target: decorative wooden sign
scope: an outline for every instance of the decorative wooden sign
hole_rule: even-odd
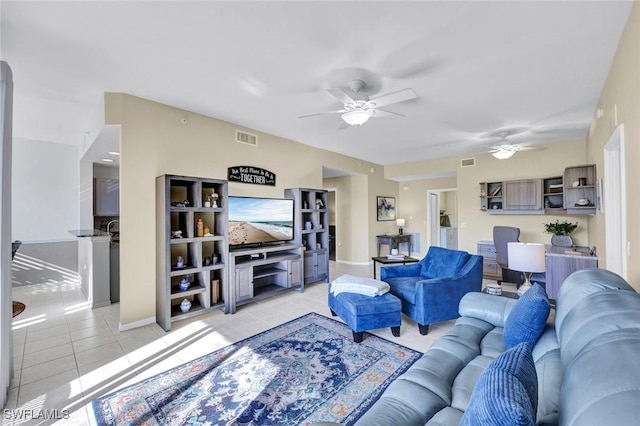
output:
[[[248,166],[235,166],[228,168],[228,182],[235,182],[270,186],[276,186],[276,175],[269,171],[258,167]]]

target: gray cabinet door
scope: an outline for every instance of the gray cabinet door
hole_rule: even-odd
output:
[[[253,298],[253,267],[237,267],[235,274],[236,296],[236,301],[241,301]]]
[[[290,280],[289,287],[297,287],[301,286],[303,277],[302,266],[302,261],[299,257],[295,259],[292,259],[289,263]]]
[[[308,251],[304,253],[304,278],[305,282],[311,282],[315,279],[316,273],[316,263],[317,263],[315,254]]]
[[[316,255],[316,280],[323,280],[327,278],[328,274],[328,250],[320,250]]]
[[[528,180],[505,181],[503,184],[503,190],[504,194],[503,205],[503,210],[538,210],[542,209],[542,179],[526,179]]]

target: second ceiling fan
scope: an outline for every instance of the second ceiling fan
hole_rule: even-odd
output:
[[[417,98],[416,92],[409,88],[372,98],[360,94],[361,90],[366,87],[366,83],[362,80],[352,80],[347,84],[349,91],[339,88],[332,88],[326,90],[336,98],[343,103],[343,108],[331,111],[300,116],[299,118],[304,118],[321,115],[330,114],[341,114],[341,117],[344,121],[339,129],[347,128],[350,126],[360,126],[373,117],[396,116],[403,117],[405,115],[381,109],[379,108]]]

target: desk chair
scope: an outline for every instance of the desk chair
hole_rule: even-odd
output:
[[[493,240],[496,252],[496,261],[502,269],[502,279],[497,281],[498,284],[502,284],[502,282],[514,283],[518,286],[524,282],[521,272],[515,271],[508,268],[508,255],[507,244],[510,242],[519,242],[520,229],[516,227],[502,226],[495,226],[493,229]]]

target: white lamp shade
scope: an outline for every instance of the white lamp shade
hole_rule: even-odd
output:
[[[398,227],[406,226],[405,225],[405,219],[396,219],[396,223]]]
[[[545,272],[545,244],[533,243],[509,242],[508,245],[508,267],[513,270],[530,273],[541,272]]]

